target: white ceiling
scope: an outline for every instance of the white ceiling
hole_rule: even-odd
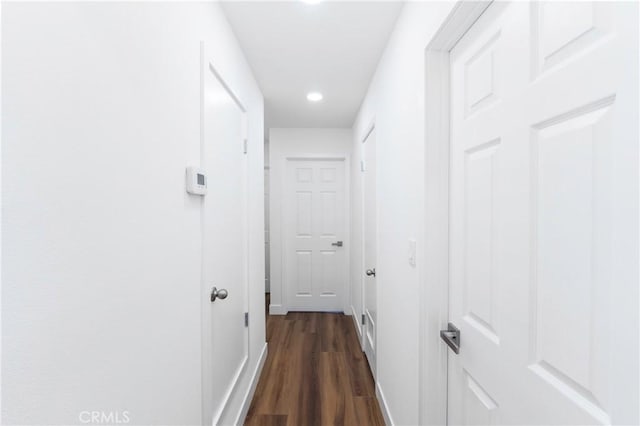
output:
[[[345,2],[329,1],[311,5],[300,1],[278,2],[223,2],[222,6],[256,77],[265,98],[265,127],[351,127],[376,67],[402,6],[400,1],[387,2],[373,1]],[[316,104],[308,102],[305,95],[311,91],[320,91],[325,98]]]

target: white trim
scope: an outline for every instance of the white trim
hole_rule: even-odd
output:
[[[2,181],[2,163],[1,159],[2,147],[2,120],[0,120],[0,187],[2,187],[1,183]],[[1,40],[2,38],[0,30],[0,81],[2,81],[1,77],[2,71],[1,61],[2,56],[1,52],[2,50],[1,46],[2,46]],[[2,347],[1,343],[2,341],[2,315],[0,315],[0,347]],[[0,209],[0,241],[2,236],[2,209]],[[1,272],[2,270],[2,262],[0,262],[0,290],[2,287],[2,281],[1,277],[3,276]],[[0,2],[0,22],[2,22],[2,2]],[[4,258],[2,255],[4,250],[0,244],[0,259]],[[0,413],[5,412],[2,409],[2,399],[0,396]],[[0,383],[4,383],[2,380],[2,369],[0,369]],[[2,299],[2,291],[0,291],[0,306],[3,306],[1,301]],[[4,195],[0,194],[0,205],[2,205],[3,196]],[[2,365],[2,351],[0,351],[0,365]],[[0,117],[2,116],[1,111],[2,109],[0,101]],[[1,84],[0,87],[0,99],[2,99],[1,94]]]
[[[458,1],[425,50],[425,199],[423,266],[420,270],[420,284],[419,359],[419,424],[447,424],[447,366],[448,348],[440,342],[439,330],[445,328],[448,320],[449,258],[449,53],[490,4],[490,1],[473,2]]]
[[[386,426],[393,426],[394,424],[392,417],[381,387],[379,381],[376,384],[376,396],[378,400],[384,420]]]
[[[364,332],[362,322],[362,318],[361,314],[358,314],[354,306],[352,304],[350,307],[351,313],[352,318],[353,316],[354,323],[360,344],[362,350],[363,349],[364,351],[363,342],[364,342],[363,338],[363,334]]]
[[[237,369],[231,386],[228,387],[223,400],[224,401],[221,406],[217,413],[214,414],[212,422],[213,425],[217,425],[221,418],[223,418],[228,408],[229,403],[237,389],[240,382],[240,379],[246,369],[248,362],[248,356],[245,356],[239,368]]]
[[[361,195],[360,199],[362,216],[361,217],[361,263],[363,268],[360,272],[361,282],[362,313],[368,316],[368,321],[372,322],[371,316],[366,313],[366,296],[365,291],[366,281],[365,270],[369,267],[365,264],[366,258],[366,193],[367,189],[366,180],[366,172],[367,168],[366,159],[366,142],[374,131],[376,131],[376,119],[374,116],[366,129],[368,129],[361,141],[361,148],[360,152],[362,160],[364,163],[364,171],[361,166],[360,180],[361,178]],[[375,215],[376,220],[375,227],[375,258],[377,263],[379,258],[378,254],[379,250],[378,242],[379,232],[379,217],[378,176],[379,172],[378,161],[378,141],[376,138],[374,151],[376,165],[375,172]],[[375,381],[377,373],[377,323],[374,323],[374,343],[373,347],[374,357],[374,361],[367,359]],[[361,339],[361,344],[364,352],[365,351],[367,342],[367,326],[364,324]],[[376,306],[378,303],[379,288],[376,282]]]
[[[288,309],[287,309],[281,304],[270,304],[269,307],[269,315],[285,315],[288,313]]]
[[[456,44],[473,25],[484,12],[493,0],[483,0],[471,2],[463,0],[459,0],[454,6],[445,20],[427,46],[426,50],[447,52],[451,51]]]
[[[200,364],[200,373],[202,377],[200,381],[201,389],[200,395],[201,399],[200,404],[200,412],[201,424],[205,425],[205,419],[209,417],[206,411],[209,407],[207,402],[207,397],[205,381],[205,367],[208,361],[207,359],[208,355],[205,350],[205,347],[210,348],[204,344],[210,337],[210,326],[207,324],[208,320],[206,298],[201,303],[201,325],[200,348],[201,355]],[[200,41],[200,48],[200,97],[200,141],[199,145],[200,149],[199,156],[201,168],[203,166],[204,152],[204,106],[205,68],[205,54],[204,41]],[[200,206],[200,221],[199,225],[200,231],[200,276],[201,280],[200,287],[200,297],[204,298],[203,290],[205,283],[204,276],[205,274],[203,249],[205,240],[204,235],[204,216],[202,213],[202,206]]]
[[[240,411],[234,423],[236,425],[244,424],[260,377],[268,354],[268,344],[265,342],[255,369],[250,380],[250,382],[242,402]]]
[[[234,90],[227,84],[225,79],[222,76],[217,70],[211,62],[209,62],[208,65],[209,70],[214,74],[221,84],[225,90],[232,98],[242,112],[246,113],[247,111],[243,104],[237,95],[236,95]]]
[[[376,126],[376,118],[374,115],[369,121],[369,123],[365,129],[364,135],[360,138],[360,143],[364,143],[370,134],[372,133]]]
[[[360,210],[362,214],[360,218],[360,232],[362,237],[360,243],[360,262],[362,269],[366,269],[365,260],[365,245],[366,239],[365,230],[365,181],[366,161],[363,149],[364,145],[371,134],[376,128],[376,116],[372,116],[363,135],[360,139],[360,148],[359,152],[360,158],[360,172],[359,176],[360,180]],[[366,281],[364,271],[359,271],[360,283],[360,294],[362,309],[363,316],[365,312],[365,289]],[[365,326],[361,324],[362,330],[360,334],[360,344],[364,352],[366,345],[366,337]],[[376,191],[377,189],[377,178],[376,180]],[[377,152],[376,154],[376,162],[377,160]],[[377,220],[377,211],[376,218]],[[377,142],[376,147],[377,150]]]
[[[332,155],[328,156],[322,155],[323,156],[306,155],[301,156],[289,156],[285,157],[285,164],[287,164],[286,161],[344,161],[346,165],[347,156],[343,155],[338,155],[334,156]]]

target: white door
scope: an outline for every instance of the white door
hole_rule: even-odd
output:
[[[638,3],[540,2],[494,2],[451,51],[450,288],[449,319],[460,331],[460,354],[449,351],[448,420],[450,424],[638,424]]]
[[[364,153],[364,207],[363,211],[364,227],[364,289],[364,315],[365,319],[364,334],[364,345],[365,353],[374,377],[376,373],[376,341],[377,309],[376,265],[377,261],[377,208],[376,185],[376,132],[374,128],[364,141],[363,149]]]
[[[289,311],[344,311],[343,297],[346,286],[346,267],[345,220],[346,216],[345,199],[345,161],[341,159],[306,159],[296,160],[288,159],[286,171],[286,190],[283,228],[285,235],[285,287],[287,307]]]
[[[202,199],[203,246],[203,351],[203,417],[205,425],[217,424],[223,413],[223,409],[245,366],[248,354],[248,330],[245,326],[244,314],[247,306],[247,266],[246,157],[244,153],[244,112],[221,82],[211,65],[205,62],[204,75],[202,165],[206,173],[208,192]],[[214,286],[222,293],[212,302],[211,293]],[[225,290],[228,296],[223,298]]]

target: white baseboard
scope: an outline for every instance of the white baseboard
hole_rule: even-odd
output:
[[[280,304],[270,304],[269,307],[269,314],[272,315],[285,315],[289,312]]]
[[[259,360],[251,378],[251,380],[241,406],[241,409],[236,420],[234,424],[237,425],[243,425],[244,423],[254,395],[260,376],[266,360],[268,351],[268,346],[265,341]]]
[[[376,396],[378,400],[384,419],[386,426],[393,426],[394,424],[383,392],[378,382],[376,382]]]
[[[355,327],[358,335],[358,339],[360,343],[361,348],[364,349],[363,346],[363,330],[361,322],[361,315],[356,312],[356,311],[352,304],[350,308],[351,310],[351,314],[353,318]]]

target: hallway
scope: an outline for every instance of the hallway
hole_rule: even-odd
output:
[[[128,2],[70,0],[64,2],[0,1],[0,425],[268,426],[567,425],[640,425],[640,1],[346,0],[240,0]]]
[[[267,326],[268,355],[245,424],[249,426],[344,425],[385,425],[376,399],[374,383],[366,360],[358,342],[351,317],[341,314],[291,312],[284,316],[267,315]]]

